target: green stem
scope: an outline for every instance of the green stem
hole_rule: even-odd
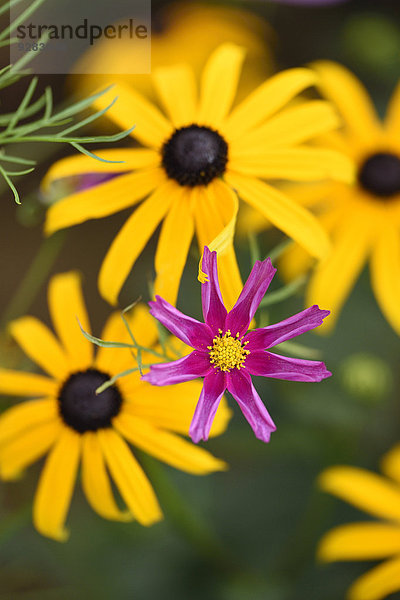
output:
[[[64,244],[66,237],[66,231],[61,231],[44,240],[20,284],[0,319],[0,329],[4,328],[10,320],[14,319],[26,313],[32,304],[48,275]]]
[[[260,251],[260,249],[258,243],[257,238],[254,234],[250,232],[248,235],[248,238],[250,254],[251,266],[255,264],[257,260],[258,261],[261,260]]]

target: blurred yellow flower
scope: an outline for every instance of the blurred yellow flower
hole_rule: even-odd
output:
[[[325,97],[334,103],[344,120],[344,129],[324,137],[323,144],[347,154],[353,162],[358,174],[355,183],[332,182],[300,187],[293,186],[285,191],[302,206],[310,207],[315,204],[320,224],[332,238],[333,250],[329,257],[319,263],[312,274],[305,301],[306,305],[316,303],[330,308],[331,313],[320,330],[329,331],[333,326],[363,267],[369,260],[372,286],[377,301],[384,315],[393,328],[400,334],[400,83],[393,94],[385,120],[381,123],[363,86],[348,70],[338,64],[321,61],[313,66],[320,79],[320,90]],[[301,248],[294,246],[284,256],[281,266],[286,277],[292,278],[308,270],[313,264],[313,259]]]
[[[113,376],[132,367],[132,353],[126,348],[100,348],[94,357],[94,346],[84,337],[79,328],[77,318],[87,332],[90,328],[78,275],[72,272],[54,276],[49,285],[49,307],[54,327],[59,339],[35,317],[25,316],[11,323],[11,334],[27,355],[48,374],[44,375],[0,368],[0,393],[37,399],[20,403],[4,412],[0,418],[0,477],[7,480],[17,478],[24,469],[48,453],[35,496],[33,514],[34,525],[40,533],[60,541],[66,540],[68,536],[65,524],[80,461],[83,490],[91,507],[104,518],[122,521],[134,519],[147,527],[162,518],[162,513],[151,484],[125,441],[178,469],[197,475],[225,469],[226,465],[208,452],[181,438],[178,434],[188,435],[190,422],[202,385],[199,380],[165,388],[156,388],[141,380],[138,372],[128,374],[96,396],[95,390]],[[144,306],[138,306],[128,319],[138,343],[150,348],[157,343],[157,327]],[[109,341],[128,342],[129,336],[119,314],[113,314],[105,325],[102,338]],[[231,414],[225,401],[215,423],[214,436],[224,431]],[[117,505],[111,488],[110,475],[128,509],[123,511]],[[158,361],[154,356],[144,353],[143,360]]]
[[[347,600],[380,600],[391,594],[400,590],[400,445],[398,445],[383,457],[382,471],[387,477],[383,477],[359,468],[340,466],[330,468],[321,474],[319,482],[321,488],[349,502],[355,506],[382,520],[378,522],[372,521],[342,525],[332,530],[322,538],[318,551],[318,557],[322,562],[354,560],[358,561],[388,559],[355,581],[348,592]]]
[[[352,165],[346,157],[334,150],[306,147],[303,142],[338,127],[338,117],[329,103],[319,100],[304,102],[285,108],[288,103],[302,91],[316,82],[316,76],[311,70],[302,68],[288,70],[268,79],[232,110],[245,52],[235,44],[223,44],[212,54],[203,71],[199,99],[194,71],[186,64],[156,69],[153,75],[154,84],[167,116],[136,91],[120,83],[110,93],[110,98],[96,102],[97,108],[105,108],[115,94],[119,98],[106,114],[123,129],[137,122],[131,135],[147,148],[112,149],[97,153],[104,159],[126,161],[115,164],[97,161],[87,156],[75,156],[59,161],[50,168],[43,183],[45,190],[56,179],[91,172],[121,174],[112,180],[66,197],[49,208],[46,223],[47,234],[92,218],[102,217],[136,204],[146,198],[130,217],[113,242],[103,262],[99,277],[99,291],[110,303],[115,304],[120,290],[132,267],[158,225],[163,221],[155,258],[155,292],[174,305],[194,231],[201,250],[224,230],[233,233],[238,206],[236,193],[319,259],[329,251],[328,237],[310,212],[262,180],[267,179],[285,179],[299,181],[311,181],[332,177],[347,181],[353,178]],[[229,310],[243,288],[231,239],[219,260],[222,292]]]
[[[273,62],[269,46],[274,36],[270,27],[264,19],[251,12],[238,7],[217,5],[194,2],[175,2],[154,11],[151,35],[151,55],[152,69],[162,66],[175,65],[184,59],[193,69],[197,77],[200,75],[210,54],[222,43],[229,42],[246,47],[248,53],[245,59],[242,79],[238,99],[242,98],[252,89],[263,81],[273,70]],[[122,81],[155,100],[157,99],[149,76],[129,74],[132,58],[140,49],[134,40],[117,39],[111,40],[104,39],[82,56],[74,68],[77,72],[90,74],[82,76],[74,75],[70,77],[70,84],[80,95],[84,92],[90,92],[99,87]],[[114,75],[90,75],[94,70],[103,73],[111,73]]]

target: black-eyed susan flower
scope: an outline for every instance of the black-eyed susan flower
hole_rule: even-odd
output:
[[[385,455],[382,462],[383,477],[363,469],[343,466],[331,467],[320,475],[319,482],[322,489],[331,493],[365,511],[378,520],[342,525],[327,533],[321,540],[318,551],[318,558],[323,562],[340,561],[350,561],[385,560],[383,562],[356,580],[349,590],[347,596],[348,600],[381,600],[391,594],[400,591],[400,444]]]
[[[18,477],[25,468],[44,455],[48,455],[40,477],[33,508],[34,526],[44,535],[62,541],[68,537],[65,522],[80,463],[83,489],[90,506],[104,518],[123,521],[134,518],[143,525],[151,525],[162,518],[162,512],[150,483],[126,441],[172,466],[194,474],[204,474],[224,469],[226,464],[180,437],[187,433],[201,384],[193,382],[171,388],[164,394],[141,380],[138,372],[131,373],[96,395],[96,389],[118,373],[132,367],[132,353],[126,349],[101,348],[94,357],[92,344],[82,335],[77,322],[78,317],[85,331],[89,331],[89,324],[77,274],[68,273],[53,277],[49,287],[49,308],[57,337],[35,317],[25,316],[11,323],[10,330],[14,338],[28,356],[44,371],[47,375],[0,369],[0,393],[37,399],[22,402],[4,412],[0,418],[0,477],[7,480]],[[138,342],[149,348],[156,343],[157,330],[145,308],[138,306],[130,321]],[[105,326],[102,339],[126,342],[128,335],[118,314],[112,315]],[[230,414],[225,404],[219,414],[214,433],[221,433],[225,428]],[[128,510],[121,510],[114,497],[110,477],[118,489]]]
[[[207,440],[217,409],[226,389],[234,396],[257,438],[269,443],[271,434],[276,427],[253,385],[251,376],[255,375],[292,381],[319,382],[331,375],[323,362],[289,358],[269,351],[277,344],[295,337],[320,325],[329,312],[314,306],[279,323],[249,331],[250,324],[262,299],[266,292],[276,271],[272,266],[270,259],[256,262],[232,310],[228,312],[223,304],[218,281],[217,254],[205,247],[202,262],[202,273],[206,277],[201,289],[204,324],[184,314],[156,295],[156,301],[150,302],[151,314],[183,342],[194,348],[190,354],[178,360],[153,365],[143,379],[157,386],[169,385],[204,377],[204,383],[190,427],[190,434],[193,441]]]
[[[245,50],[232,44],[223,44],[212,54],[203,71],[199,97],[193,70],[185,64],[154,70],[153,80],[165,113],[129,87],[118,84],[112,93],[119,99],[106,113],[118,124],[137,122],[132,135],[146,148],[112,149],[98,154],[103,158],[126,161],[115,165],[76,156],[57,162],[49,171],[44,182],[45,188],[56,179],[91,171],[126,173],[94,188],[71,195],[51,206],[47,213],[46,228],[47,234],[92,218],[102,217],[145,200],[132,214],[113,242],[102,265],[99,277],[99,290],[108,301],[115,303],[122,285],[156,227],[163,221],[155,258],[155,292],[174,304],[194,231],[201,249],[212,241],[226,226],[232,233],[237,210],[237,194],[270,219],[272,223],[303,245],[314,256],[323,257],[329,250],[328,238],[311,213],[265,182],[264,178],[310,181],[333,177],[347,181],[353,177],[349,160],[335,150],[305,147],[304,142],[338,126],[336,112],[324,101],[311,101],[284,108],[296,95],[316,82],[316,75],[311,70],[300,68],[283,72],[266,81],[231,111]],[[241,281],[232,244],[227,244],[220,266],[221,285],[228,307],[232,306],[241,288]]]
[[[384,315],[393,328],[400,334],[400,84],[391,99],[385,121],[380,122],[373,106],[362,84],[343,66],[329,62],[320,62],[315,64],[315,70],[319,77],[321,91],[327,99],[333,102],[343,117],[344,125],[343,129],[324,138],[323,143],[346,153],[353,162],[358,176],[354,183],[332,182],[300,188],[294,186],[287,192],[303,206],[315,205],[320,223],[331,236],[333,247],[331,254],[317,265],[311,276],[306,297],[306,303],[318,302],[331,307],[331,315],[324,324],[324,328],[331,328],[365,264],[369,261],[372,287],[377,301]],[[311,267],[313,263],[312,257],[297,246],[288,251],[281,264],[284,273],[291,278]]]

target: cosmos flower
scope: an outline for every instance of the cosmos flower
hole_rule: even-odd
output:
[[[145,148],[112,149],[98,153],[102,158],[126,162],[110,164],[85,156],[74,156],[60,161],[51,167],[44,181],[45,188],[58,178],[96,171],[126,174],[85,191],[77,192],[51,206],[47,212],[46,227],[47,234],[92,218],[100,218],[144,201],[136,208],[114,240],[103,262],[99,276],[99,289],[104,298],[115,305],[120,290],[132,267],[158,225],[162,223],[155,259],[155,292],[175,304],[181,277],[194,232],[201,250],[225,230],[233,234],[238,205],[236,194],[270,219],[273,224],[298,241],[314,256],[322,257],[330,250],[328,237],[310,212],[289,199],[263,179],[285,179],[299,181],[313,181],[328,177],[349,181],[354,176],[348,158],[334,150],[307,147],[303,143],[338,126],[336,113],[327,102],[318,100],[301,102],[287,109],[287,104],[302,91],[316,82],[316,75],[309,69],[299,68],[283,72],[266,81],[231,111],[239,80],[245,50],[232,44],[223,44],[212,54],[203,71],[199,99],[193,69],[184,64],[154,70],[153,80],[166,115],[136,91],[122,84],[116,86],[111,93],[119,98],[106,114],[120,126],[136,124],[132,134]],[[225,252],[221,255],[220,274],[222,293],[230,308],[242,286],[232,242],[228,239]]]
[[[333,244],[333,250],[329,257],[319,263],[312,274],[306,296],[306,304],[315,302],[330,306],[332,312],[321,330],[332,328],[363,267],[369,262],[373,292],[383,314],[396,332],[400,334],[400,83],[394,92],[384,121],[380,122],[373,106],[362,84],[343,66],[329,62],[320,62],[315,64],[315,70],[319,77],[321,92],[337,107],[344,121],[343,130],[325,136],[322,143],[347,154],[354,164],[357,174],[356,181],[352,184],[325,182],[313,186],[293,187],[286,192],[302,206],[315,206],[320,223],[331,237]],[[280,264],[285,277],[292,278],[309,269],[313,264],[313,258],[297,246],[289,250]]]
[[[89,331],[89,323],[77,273],[67,273],[53,277],[49,287],[49,309],[59,341],[49,329],[34,317],[26,316],[11,323],[11,334],[24,351],[47,375],[0,369],[0,393],[37,399],[22,402],[4,412],[0,418],[0,477],[7,480],[17,478],[25,468],[46,454],[47,458],[41,474],[34,501],[33,514],[34,525],[40,533],[63,542],[68,536],[65,523],[80,462],[83,489],[90,506],[104,518],[122,521],[134,519],[148,527],[162,518],[162,512],[150,483],[124,438],[134,446],[179,469],[195,474],[204,474],[223,469],[227,466],[203,449],[194,446],[177,435],[187,432],[200,387],[199,382],[191,382],[165,390],[165,395],[141,380],[138,373],[128,374],[96,396],[96,389],[116,374],[132,366],[132,353],[125,348],[101,348],[94,357],[92,344],[82,335],[77,322],[77,316],[85,330]],[[138,343],[151,347],[157,339],[156,325],[145,308],[138,306],[129,323],[135,331]],[[103,334],[105,340],[129,341],[119,314],[113,314],[107,322]],[[224,402],[213,433],[220,433],[226,428],[229,412]],[[128,510],[121,510],[114,499],[110,477],[117,487]]]
[[[384,562],[356,580],[349,590],[347,596],[348,600],[380,600],[393,593],[400,591],[400,444],[384,456],[382,463],[382,471],[386,477],[380,476],[363,469],[344,466],[331,467],[322,473],[319,479],[320,487],[325,491],[331,493],[361,509],[381,520],[353,523],[339,526],[326,534],[321,540],[318,551],[318,558],[323,562],[340,561],[376,561],[384,558]]]
[[[293,338],[320,325],[329,312],[314,306],[276,324],[248,331],[252,319],[276,271],[272,266],[270,259],[256,262],[232,310],[228,313],[223,303],[218,282],[217,254],[205,247],[201,266],[207,280],[202,285],[202,301],[204,324],[183,314],[159,296],[151,304],[151,314],[176,336],[194,349],[191,354],[173,362],[153,365],[143,379],[157,386],[169,385],[204,377],[203,388],[194,414],[189,433],[194,442],[207,439],[219,403],[226,389],[234,396],[257,438],[268,443],[271,434],[276,428],[252,383],[251,375],[282,379],[291,381],[318,382],[331,375],[322,362],[290,358],[269,352],[270,348],[282,342]]]

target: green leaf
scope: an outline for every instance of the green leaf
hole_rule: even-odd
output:
[[[141,348],[138,344],[132,332],[128,322],[124,314],[131,309],[139,300],[138,300],[125,309],[121,311],[121,317],[130,337],[135,348],[137,350],[136,359],[141,376],[142,374],[142,361]]]
[[[117,380],[134,372],[140,371],[139,367],[135,367],[124,371],[117,374],[104,383],[95,390],[96,395],[97,395],[104,391],[108,388],[112,386]]]
[[[81,330],[86,339],[98,346],[108,348],[127,348],[131,349],[135,347],[131,344],[119,342],[105,341],[100,338],[93,336],[84,330],[81,324],[78,319],[78,323]]]
[[[0,40],[7,38],[11,32],[17,29],[18,25],[22,24],[30,15],[34,13],[45,0],[33,0],[25,10],[0,33]],[[15,6],[11,1],[8,6],[10,7]]]
[[[9,1],[4,3],[4,5],[0,7],[0,15],[6,12],[21,2],[26,0],[9,0]]]
[[[96,99],[100,97],[106,93],[115,86],[111,85],[104,89],[99,92],[77,102],[67,107],[61,111],[57,114],[58,118],[62,118],[69,117],[81,112],[86,108],[90,107]]]
[[[13,193],[15,201],[17,204],[21,204],[20,198],[17,190],[13,183],[2,166],[0,164],[0,173],[3,177]]]
[[[85,119],[76,124],[75,124],[68,128],[59,132],[59,135],[64,136],[69,133],[92,122],[97,119],[101,116],[115,104],[117,97],[115,97],[109,105],[102,109],[90,115]]]
[[[10,176],[19,176],[28,174],[35,170],[33,169],[35,168],[31,168],[20,171],[5,171],[6,174]]]
[[[53,97],[51,88],[48,85],[45,89],[44,96],[43,94],[45,101],[45,109],[43,118],[46,120],[50,119],[53,107]]]
[[[1,150],[0,153],[0,161],[16,163],[15,164],[31,165],[35,165],[36,161],[10,155],[5,155]]]
[[[38,112],[45,106],[46,102],[45,94],[42,94],[39,99],[26,108],[21,118],[21,119],[29,117]],[[2,115],[0,115],[0,125],[4,126],[8,124],[14,113],[5,113]]]
[[[30,101],[37,86],[38,78],[34,77],[31,81],[21,102],[19,106],[12,116],[4,133],[6,135],[12,130],[24,113],[24,112]]]

